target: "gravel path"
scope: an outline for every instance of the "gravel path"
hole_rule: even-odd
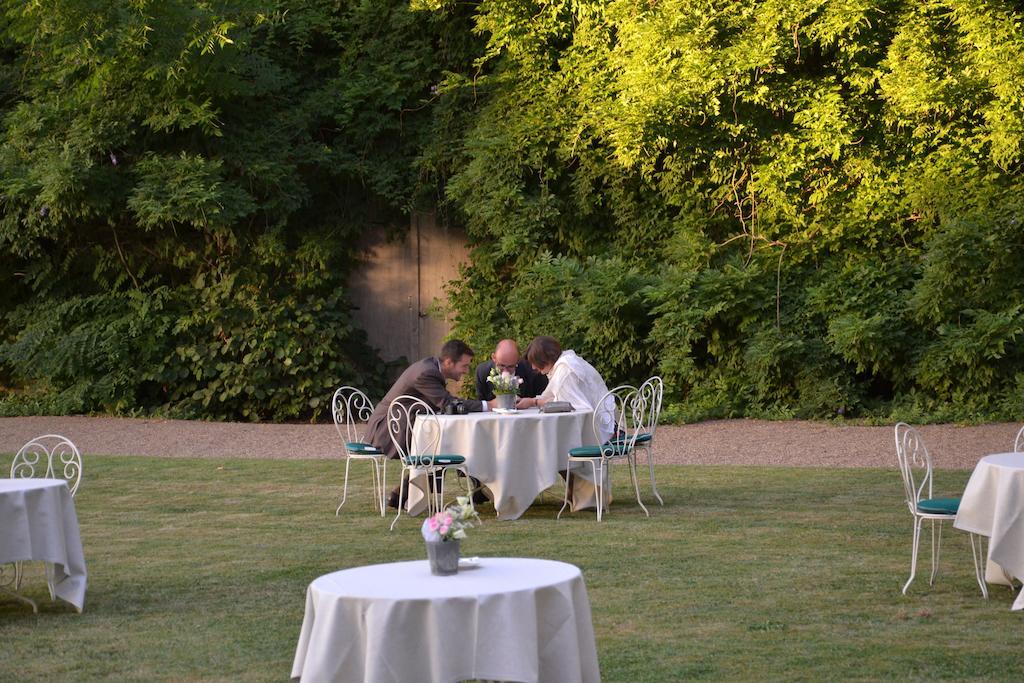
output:
[[[84,454],[133,455],[220,458],[330,458],[339,456],[340,440],[331,424],[254,424],[75,416],[0,418],[0,453],[13,453],[34,436],[54,432],[69,437]],[[655,441],[656,463],[687,464],[757,464],[783,466],[894,467],[896,463],[892,427],[844,426],[804,421],[719,420],[687,425],[667,425],[659,427]],[[1019,424],[991,424],[978,426],[934,425],[919,428],[937,469],[972,469],[981,455],[1012,450]]]

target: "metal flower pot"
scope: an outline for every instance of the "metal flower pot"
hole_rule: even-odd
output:
[[[500,394],[496,394],[497,403],[496,407],[500,409],[509,410],[515,410],[517,394],[512,393],[502,393]]]
[[[450,541],[426,542],[428,557],[432,574],[437,575],[452,575],[457,573],[460,554],[460,541],[455,539]]]

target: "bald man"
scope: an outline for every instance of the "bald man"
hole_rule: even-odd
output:
[[[488,383],[487,378],[493,368],[497,367],[500,372],[509,372],[520,377],[524,380],[519,389],[518,395],[522,398],[530,398],[535,397],[543,393],[547,386],[548,378],[544,375],[535,371],[526,360],[521,358],[519,347],[515,341],[510,339],[502,339],[497,345],[490,360],[479,364],[476,369],[476,387],[478,398],[483,401],[492,401],[495,397],[492,386]]]

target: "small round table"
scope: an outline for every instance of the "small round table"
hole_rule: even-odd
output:
[[[343,570],[317,578],[308,586],[305,613],[291,675],[303,681],[450,682],[472,679],[538,682],[542,681],[600,681],[589,603],[581,571],[573,565],[550,560],[515,558],[483,558],[471,563],[464,559],[456,576],[433,576],[426,560],[373,565]]]
[[[0,564],[39,560],[46,562],[53,596],[70,603],[81,613],[84,604],[87,576],[76,511],[67,483],[64,479],[41,478],[0,479]],[[13,591],[5,588],[4,591],[29,604],[37,611],[36,604],[18,593],[16,585]]]
[[[954,526],[959,529],[989,537],[988,564],[986,571],[986,582],[1007,584],[1007,577],[1024,578],[1024,453],[1002,453],[984,456],[977,464],[963,493]],[[1013,604],[1012,610],[1024,609],[1024,590]]]
[[[498,517],[504,521],[519,518],[543,491],[559,482],[558,472],[566,470],[568,453],[571,448],[599,443],[592,429],[593,411],[581,411],[545,414],[534,408],[506,413],[492,411],[453,416],[439,415],[438,420],[441,431],[438,452],[463,455],[470,474],[484,485],[490,493]],[[595,485],[589,479],[589,469],[585,468],[575,473],[572,494],[573,510],[596,506]],[[427,489],[426,477],[418,477],[413,480],[410,511],[415,514],[421,511],[419,491]],[[414,450],[424,438],[418,422],[414,427]]]

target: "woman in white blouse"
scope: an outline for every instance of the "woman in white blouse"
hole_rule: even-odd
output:
[[[548,377],[548,385],[545,391],[535,399],[530,398],[522,399],[516,404],[520,408],[538,407],[553,400],[570,402],[576,410],[595,410],[608,391],[606,384],[596,369],[572,350],[563,351],[559,342],[551,336],[538,336],[531,341],[526,351],[526,359],[535,369]],[[604,443],[614,432],[614,401],[607,396],[601,415],[598,438]]]

